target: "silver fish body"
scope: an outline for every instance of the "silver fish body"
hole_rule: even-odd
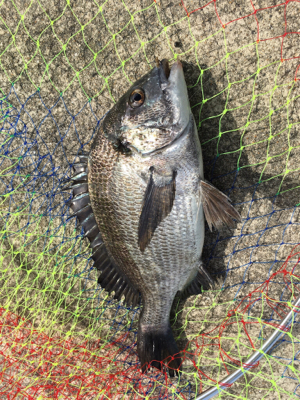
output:
[[[201,148],[194,119],[190,109],[181,62],[175,62],[170,72],[167,61],[162,61],[160,65],[136,83],[119,101],[103,121],[93,143],[91,151],[86,160],[87,179],[82,180],[82,184],[88,184],[88,201],[85,205],[74,197],[73,210],[78,213],[84,208],[93,214],[90,222],[84,226],[85,231],[94,231],[89,237],[93,251],[94,264],[101,272],[98,282],[108,291],[114,291],[117,300],[124,296],[127,304],[136,304],[141,297],[143,307],[140,315],[137,348],[143,372],[151,365],[160,369],[164,359],[171,376],[181,368],[181,359],[171,329],[169,320],[171,307],[177,293],[197,294],[211,283],[211,278],[202,266],[201,257],[204,239],[204,212],[210,226],[219,227],[222,222],[232,226],[232,218],[239,219],[239,215],[230,204],[228,198],[204,180]]]

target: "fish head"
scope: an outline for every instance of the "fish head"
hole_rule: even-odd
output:
[[[189,122],[191,113],[186,84],[184,76],[181,62],[177,61],[169,68],[168,60],[162,60],[157,66],[139,80],[123,95],[106,116],[102,124],[104,135],[113,142],[115,146],[130,154],[133,151],[140,154],[147,154],[160,149],[173,142],[184,130]]]

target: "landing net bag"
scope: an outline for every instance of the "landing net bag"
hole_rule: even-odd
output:
[[[0,224],[1,230],[0,273],[0,399],[193,399],[243,365],[279,325],[299,295],[300,113],[300,1],[248,0],[240,2],[220,0],[159,0],[109,0],[102,2],[94,0],[1,0],[0,5]],[[88,151],[100,121],[129,86],[154,66],[156,57],[182,61],[192,110],[196,120],[204,158],[206,179],[229,196],[242,217],[235,229],[210,232],[207,226],[203,256],[204,263],[217,283],[214,289],[175,304],[170,318],[174,335],[183,356],[183,371],[180,377],[171,379],[166,373],[155,370],[142,376],[136,349],[137,324],[140,307],[130,308],[115,300],[97,285],[98,272],[93,268],[90,248],[69,208],[70,193],[62,192],[63,181],[71,176],[74,161],[79,151]],[[300,397],[300,339],[299,320],[296,316],[291,328],[259,363],[253,365],[245,376],[220,394],[221,399],[288,399]]]

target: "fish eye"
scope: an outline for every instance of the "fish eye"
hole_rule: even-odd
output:
[[[133,108],[136,108],[141,106],[144,102],[145,98],[145,94],[143,89],[139,88],[135,89],[134,89],[130,95],[129,101],[129,105]]]

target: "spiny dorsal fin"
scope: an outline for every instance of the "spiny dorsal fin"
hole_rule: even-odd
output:
[[[172,210],[176,189],[176,171],[173,171],[171,179],[168,179],[164,185],[156,184],[153,177],[154,171],[154,167],[150,167],[150,178],[146,190],[142,210],[139,221],[138,242],[140,249],[142,253],[150,242],[155,230],[160,223]]]
[[[229,227],[234,227],[234,223],[233,219],[241,222],[241,216],[230,203],[230,199],[223,193],[217,189],[209,183],[205,181],[201,181],[200,184],[201,195],[201,199],[203,206],[204,213],[210,230],[212,230],[213,225],[216,229],[220,229],[223,223]]]
[[[80,224],[83,228],[85,235],[90,241],[90,246],[93,250],[92,258],[94,261],[94,267],[101,272],[97,282],[108,292],[115,292],[114,299],[120,300],[125,295],[125,301],[128,306],[132,305],[134,306],[138,305],[140,298],[140,293],[134,287],[128,279],[120,270],[116,264],[111,260],[104,244],[90,203],[90,199],[88,189],[88,182],[87,178],[88,174],[88,155],[80,154],[79,161],[73,164],[73,174],[70,180],[72,184],[65,189],[72,189],[72,199],[70,205]]]

